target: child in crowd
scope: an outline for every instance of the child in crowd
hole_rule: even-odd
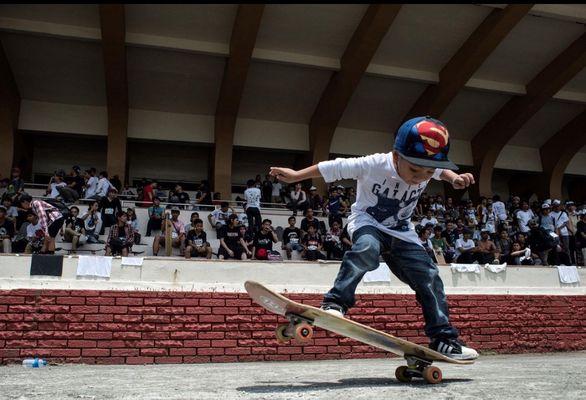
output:
[[[203,221],[200,219],[195,219],[192,223],[192,227],[188,232],[185,241],[185,247],[184,254],[186,259],[190,259],[192,257],[205,257],[210,260],[212,256],[212,249],[209,242],[207,242],[207,237],[206,233],[203,229]]]

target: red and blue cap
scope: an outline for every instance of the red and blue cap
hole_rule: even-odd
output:
[[[447,128],[441,121],[426,116],[413,118],[403,123],[399,129],[395,138],[394,149],[404,158],[408,161],[416,165],[425,167],[458,170],[458,167],[448,159],[449,145],[449,134]]]

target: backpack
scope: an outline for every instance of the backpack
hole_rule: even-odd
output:
[[[56,199],[45,199],[42,201],[44,201],[49,204],[53,207],[57,209],[62,215],[64,219],[66,219],[70,216],[70,212],[68,207],[61,201]]]

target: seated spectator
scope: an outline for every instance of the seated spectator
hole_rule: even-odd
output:
[[[9,196],[6,196],[2,202],[2,204],[4,207],[6,211],[6,217],[10,220],[14,222],[16,222],[16,220],[19,214],[18,209],[13,204],[13,202]]]
[[[441,195],[437,195],[435,198],[434,202],[430,205],[430,209],[434,212],[434,215],[443,218],[446,211],[445,207],[443,203],[443,199]]]
[[[152,200],[152,205],[148,208],[147,213],[148,211],[149,220],[147,226],[146,236],[151,236],[153,230],[156,231],[160,231],[162,228],[163,215],[165,210],[160,204],[160,199],[155,196]]]
[[[229,216],[235,213],[234,208],[230,207],[228,202],[222,202],[219,209],[216,209],[209,214],[208,215],[208,219],[211,226],[216,230],[216,234],[219,238],[219,232],[222,227],[226,226]]]
[[[425,227],[426,225],[431,224],[432,227],[438,225],[438,221],[435,217],[434,211],[430,208],[426,211],[426,216],[420,221],[420,225]]]
[[[22,222],[17,230],[12,242],[12,253],[25,253],[26,247],[29,243],[27,233],[27,229],[30,224],[27,220],[27,212],[23,212],[23,214],[25,221]]]
[[[106,228],[109,228],[117,222],[117,215],[122,212],[122,206],[120,201],[117,196],[117,191],[114,187],[110,187],[110,189],[108,189],[107,196],[102,198],[99,203],[99,210],[101,214],[102,220],[102,227],[100,233],[102,236],[104,233]]]
[[[356,195],[354,187],[349,187],[346,191],[346,197],[349,207],[356,202]]]
[[[347,197],[346,196],[346,191],[344,186],[342,185],[341,185],[336,186],[336,187],[340,201],[340,211],[339,211],[342,216],[346,216],[350,211],[350,204]]]
[[[308,226],[313,225],[318,233],[320,230],[320,221],[316,218],[314,217],[314,213],[312,208],[307,208],[304,212],[304,216],[305,216],[301,222],[301,226],[300,226],[303,236],[305,236],[308,232]]]
[[[25,254],[36,254],[41,253],[46,246],[46,235],[42,227],[38,217],[34,212],[29,210],[27,213],[27,220],[29,223],[27,226],[27,244],[25,250]]]
[[[456,222],[456,226],[454,229],[457,236],[457,238],[462,239],[464,231],[467,230],[466,226],[465,226],[462,218],[458,218]],[[472,231],[470,231],[471,236],[472,235]]]
[[[549,265],[549,255],[551,251],[557,244],[554,236],[552,236],[552,232],[540,225],[536,221],[532,220],[528,223],[530,228],[529,235],[529,243],[527,243],[536,256],[541,260],[541,264],[546,266]]]
[[[6,198],[14,202],[24,191],[24,181],[21,177],[21,168],[14,166],[11,171],[11,177],[4,193],[2,196],[3,202]]]
[[[136,199],[137,197],[137,193],[131,188],[130,188],[129,184],[125,184],[123,189],[120,195],[124,198],[122,199]]]
[[[520,242],[514,242],[512,246],[511,251],[506,260],[507,264],[512,265],[534,265],[534,262],[531,256],[531,252],[530,248],[522,248]]]
[[[341,197],[338,193],[337,189],[335,187],[331,187],[329,196],[326,202],[325,208],[328,215],[328,221],[330,227],[335,219],[340,219],[343,217],[342,208]]]
[[[459,239],[459,235],[455,228],[455,224],[453,222],[449,221],[450,222],[446,222],[446,228],[441,234],[442,237],[445,238],[447,243],[450,248],[454,249],[455,247],[456,240]]]
[[[315,186],[311,186],[310,189],[309,199],[309,203],[308,208],[310,208],[319,213],[323,211],[324,207],[323,203],[323,199],[322,199],[317,192],[317,188]]]
[[[507,218],[507,213],[505,205],[501,200],[499,195],[494,195],[492,201],[493,199],[493,208],[495,213],[496,213],[498,221],[505,221]]]
[[[313,261],[326,258],[321,252],[323,246],[323,242],[321,238],[314,225],[310,224],[308,227],[308,232],[301,241],[304,247],[304,250],[301,257],[309,261]]]
[[[496,231],[496,226],[498,219],[496,214],[493,209],[493,204],[487,204],[485,211],[482,217],[482,221],[481,225],[483,229],[488,231],[489,234],[492,238]]]
[[[190,223],[188,223],[185,227],[186,232],[188,232],[193,229],[195,229],[195,221],[199,219],[200,219],[199,213],[197,212],[192,212],[190,216]]]
[[[296,219],[294,216],[290,216],[288,219],[289,226],[284,230],[283,235],[282,249],[286,251],[287,259],[291,259],[292,252],[295,251],[302,252],[304,249],[303,245],[300,243],[303,235],[302,231],[296,227]]]
[[[70,207],[70,215],[66,218],[61,230],[61,234],[64,242],[72,244],[72,252],[76,253],[77,247],[83,245],[87,241],[87,237],[85,234],[85,226],[84,221],[79,216],[79,210],[77,206]]]
[[[528,201],[523,201],[521,205],[521,209],[517,211],[515,215],[519,231],[524,233],[529,232],[529,227],[528,225],[529,221],[535,218],[535,214],[533,212],[529,207]]]
[[[444,217],[448,217],[449,216],[452,220],[456,220],[460,217],[458,209],[453,203],[453,201],[452,197],[448,197],[446,200]]]
[[[456,244],[456,262],[466,264],[472,263],[474,260],[474,251],[476,250],[476,246],[474,242],[471,238],[471,233],[469,230],[465,230],[462,239],[457,239]]]
[[[25,210],[30,210],[38,216],[39,222],[44,233],[45,238],[42,250],[43,253],[48,254],[54,254],[55,250],[55,238],[59,232],[65,220],[64,214],[70,212],[65,207],[62,212],[58,207],[42,200],[34,200],[29,194],[22,194],[20,197],[20,206]]]
[[[492,263],[499,263],[498,256],[496,247],[494,243],[490,238],[489,230],[483,229],[481,232],[481,238],[478,242],[475,252],[475,260],[481,264]]]
[[[170,228],[172,229],[171,234],[172,247],[182,249],[184,244],[185,238],[185,227],[183,222],[178,219],[180,212],[179,208],[175,206],[171,210]],[[155,236],[155,239],[153,243],[153,255],[157,257],[160,246],[165,247],[165,237],[167,225],[164,221],[162,224],[162,229],[160,234]]]
[[[444,257],[445,261],[449,263],[453,260],[454,254],[453,250],[448,243],[445,237],[442,236],[442,230],[441,226],[437,225],[433,228],[434,236],[430,238],[431,243],[434,249],[441,251],[441,252]]]
[[[509,257],[511,252],[511,242],[508,234],[506,230],[501,230],[495,243],[497,250],[498,255],[499,253],[499,262],[501,263],[508,262]]]
[[[89,206],[87,211],[83,214],[81,218],[84,222],[87,239],[87,243],[100,243],[99,238],[99,232],[101,231],[102,223],[102,219],[101,214],[99,211],[99,205],[98,201],[94,200]]]
[[[206,180],[202,180],[199,190],[199,196],[196,196],[196,198],[195,203],[199,206],[205,206],[212,205],[212,196],[208,181]],[[200,210],[203,208],[202,207],[201,207],[196,208]],[[206,210],[207,208],[204,207]]]
[[[431,240],[430,241],[431,228],[424,226],[420,224],[416,227],[416,231],[418,235],[420,242],[432,260],[437,263],[437,259],[436,258],[433,250],[433,246]]]
[[[324,245],[324,249],[326,252],[326,256],[328,260],[341,260],[344,254],[343,247],[341,241],[341,237],[342,233],[341,224],[339,220],[334,220],[331,229],[327,233],[325,237]]]
[[[269,254],[273,251],[273,243],[277,243],[278,239],[272,227],[272,221],[268,219],[262,220],[261,230],[254,233],[254,237],[252,255],[253,253],[253,259],[262,260],[266,260],[269,258]]]
[[[254,235],[254,231],[251,230],[240,224],[239,225],[239,230],[241,239],[240,242],[244,252],[246,253],[247,259],[253,259]]]
[[[135,210],[132,208],[127,208],[126,215],[127,213],[128,219],[128,223],[131,227],[133,231],[134,239],[134,244],[136,245],[140,245],[141,241],[141,235],[139,232],[139,223]]]
[[[84,179],[81,175],[81,167],[77,166],[73,166],[69,176],[65,177],[66,186],[57,187],[58,192],[65,203],[69,204],[73,203],[78,200],[82,196],[83,192],[83,187],[85,183]]]
[[[187,234],[185,242],[185,249],[184,254],[186,259],[190,259],[192,257],[204,257],[208,259],[212,259],[212,249],[210,243],[208,242],[206,233],[203,229],[203,221],[197,217],[190,225],[191,227]]]
[[[220,245],[218,253],[218,259],[227,259],[246,260],[248,251],[244,251],[246,246],[243,242],[243,238],[238,223],[238,219],[236,214],[232,214],[228,217],[228,221],[227,225],[221,227],[218,233],[220,240]]]
[[[169,201],[170,203],[181,204],[180,208],[184,209],[186,208],[185,204],[186,205],[190,203],[190,199],[188,193],[184,192],[182,186],[178,184],[175,187],[174,191],[170,191],[169,196]]]
[[[54,176],[50,179],[46,193],[48,197],[53,199],[57,199],[60,195],[58,188],[66,187],[68,185],[63,181],[64,175],[63,171],[60,170],[55,172]]]
[[[2,206],[0,206],[0,251],[4,253],[12,253],[12,240],[15,234],[15,227],[14,222],[8,219],[6,215],[6,209]]]
[[[301,183],[296,183],[294,189],[290,193],[290,201],[287,205],[287,208],[293,212],[293,216],[296,216],[298,211],[301,210],[302,212],[309,206],[309,202],[306,194],[302,189]]]
[[[128,223],[128,217],[126,213],[122,211],[119,211],[116,216],[117,220],[116,224],[112,225],[106,242],[106,246],[105,250],[106,256],[115,255],[120,255],[124,257],[127,257],[134,243],[134,233],[132,228]]]

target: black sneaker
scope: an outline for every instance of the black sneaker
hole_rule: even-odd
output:
[[[340,305],[336,303],[330,302],[324,302],[326,303],[322,303],[321,308],[323,310],[330,314],[334,315],[338,317],[343,318],[345,317],[346,311],[343,306]]]
[[[476,350],[473,349],[466,346],[463,342],[458,339],[449,339],[437,338],[432,340],[429,346],[431,349],[436,351],[448,357],[459,360],[471,360],[475,359],[479,356]]]

